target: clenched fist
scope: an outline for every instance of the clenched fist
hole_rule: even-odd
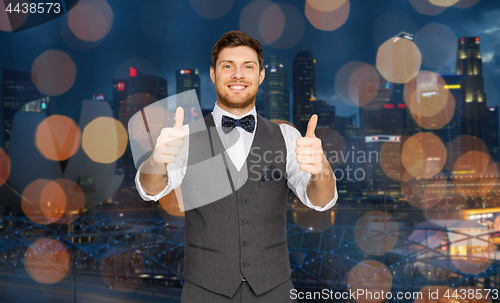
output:
[[[318,121],[318,117],[315,113],[310,119],[308,124],[307,131],[305,137],[297,139],[296,143],[297,147],[295,151],[297,155],[297,161],[300,165],[300,169],[304,171],[312,174],[313,176],[322,173],[324,168],[325,168],[326,158],[323,153],[322,143],[320,139],[315,136],[315,129]]]
[[[176,158],[180,153],[181,149],[184,145],[184,140],[186,136],[186,133],[183,129],[182,125],[184,118],[184,112],[182,107],[178,107],[175,114],[175,125],[172,127],[163,128],[158,138],[157,137],[156,145],[152,157],[155,163],[159,165],[166,166],[167,164],[175,162]]]

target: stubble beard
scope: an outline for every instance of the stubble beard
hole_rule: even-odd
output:
[[[244,108],[249,106],[254,102],[258,92],[258,90],[255,90],[249,93],[245,100],[242,102],[233,102],[230,98],[228,94],[226,94],[219,89],[216,89],[217,97],[218,102],[219,102],[225,106],[231,108]]]

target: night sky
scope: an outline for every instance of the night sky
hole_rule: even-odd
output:
[[[52,99],[52,114],[62,114],[77,119],[82,100],[91,99],[93,94],[104,94],[107,100],[112,100],[112,82],[113,78],[128,77],[128,66],[133,65],[144,73],[162,76],[168,80],[168,95],[175,95],[175,69],[180,68],[196,68],[200,69],[202,108],[211,108],[216,100],[215,89],[209,77],[211,50],[216,41],[227,31],[241,29],[240,18],[252,21],[243,26],[255,29],[260,19],[244,10],[249,1],[235,1],[229,11],[217,20],[201,17],[190,3],[201,3],[197,0],[185,1],[172,1],[107,0],[114,14],[112,28],[106,37],[95,43],[78,41],[68,28],[66,15],[34,28],[16,33],[0,31],[0,70],[11,69],[30,71],[34,60],[46,50],[59,50],[69,55],[76,65],[76,78],[72,87],[65,93]],[[333,31],[317,30],[307,19],[304,10],[304,1],[281,1],[295,7],[298,12],[295,20],[286,19],[283,37],[274,44],[264,46],[265,62],[270,55],[278,55],[287,70],[289,90],[292,97],[292,62],[297,50],[311,50],[316,62],[317,98],[326,100],[337,107],[337,115],[350,115],[358,110],[354,107],[348,106],[339,100],[334,89],[335,75],[342,66],[351,61],[359,61],[374,65],[378,46],[403,30],[413,34],[430,23],[437,23],[448,26],[457,38],[476,35],[480,38],[488,106],[498,105],[497,91],[500,81],[500,2],[496,0],[482,0],[468,9],[451,7],[436,16],[428,16],[418,13],[407,0],[350,0],[350,10],[348,19],[341,27]],[[422,65],[421,70],[431,70],[443,75],[455,73],[456,41],[452,51],[452,58],[445,67],[434,68]],[[215,14],[227,11],[233,0],[213,0],[207,13]],[[426,48],[443,47],[429,40],[417,44],[425,57]],[[299,35],[294,29],[304,22],[303,35],[299,42],[286,49],[276,48],[289,46]]]

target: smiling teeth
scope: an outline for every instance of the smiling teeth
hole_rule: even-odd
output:
[[[246,87],[244,86],[230,86],[230,88],[237,89],[243,89]]]

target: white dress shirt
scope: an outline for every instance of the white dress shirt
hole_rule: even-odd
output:
[[[297,139],[301,137],[300,132],[294,128],[286,124],[279,124],[285,142],[287,154],[286,165],[287,185],[307,207],[320,211],[324,211],[329,209],[334,206],[339,196],[336,189],[334,198],[326,205],[321,207],[313,205],[308,198],[306,190],[311,177],[310,173],[301,170],[296,159],[297,156],[295,152]],[[241,116],[236,116],[223,110],[216,103],[212,114],[216,128],[226,149],[228,156],[238,170],[241,170],[249,153],[255,136],[255,131],[252,133],[246,131],[240,127],[236,127],[232,132],[239,131],[239,138],[233,145],[227,148],[228,140],[222,129],[221,124],[222,114],[235,119],[240,119],[249,114],[254,115],[256,123],[255,126],[257,129],[257,116],[255,107],[249,112]],[[143,189],[139,180],[140,170],[140,166],[136,174],[135,180],[140,196],[147,201],[156,201],[168,194],[175,188],[179,187],[186,173],[187,163],[187,158],[189,147],[189,125],[184,125],[184,130],[187,135],[184,142],[185,143],[181,150],[181,154],[176,158],[175,165],[167,165],[168,183],[167,187],[163,191],[156,195],[148,195]]]

